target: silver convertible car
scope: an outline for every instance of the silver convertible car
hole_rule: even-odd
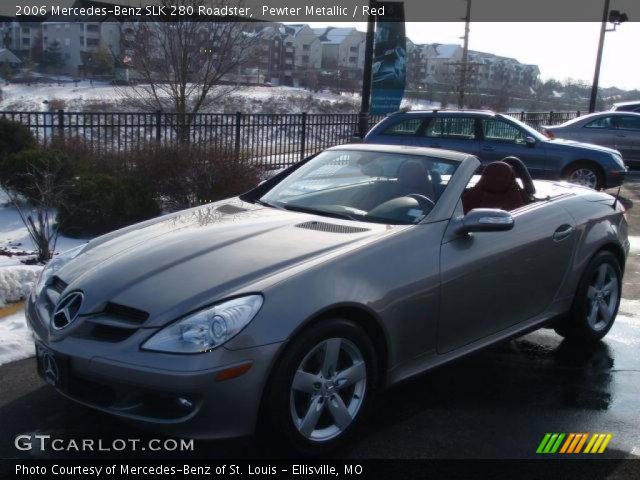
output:
[[[67,398],[110,414],[145,423],[165,433],[198,438],[225,438],[265,432],[304,453],[320,453],[347,438],[370,407],[376,391],[494,343],[546,326],[575,341],[596,342],[609,331],[617,314],[625,262],[629,249],[624,208],[610,195],[563,182],[532,181],[522,163],[512,157],[487,165],[478,176],[479,161],[471,155],[425,148],[376,145],[345,145],[327,150],[284,171],[244,195],[161,217],[102,236],[49,262],[28,301],[27,316],[35,338],[39,374]]]

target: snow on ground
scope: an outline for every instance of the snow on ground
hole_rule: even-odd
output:
[[[25,319],[24,312],[21,311],[0,319],[0,365],[36,355],[33,341]]]
[[[60,82],[25,84],[10,84],[2,87],[2,98],[0,102],[0,110],[23,111],[48,111],[52,108],[62,108],[68,111],[82,111],[91,104],[98,105],[98,109],[105,105],[118,105],[119,110],[126,107],[121,103],[128,98],[127,89],[131,87],[114,86],[104,82],[91,82],[86,80],[75,83],[66,79]],[[327,90],[315,92],[304,88],[281,86],[268,87],[264,86],[244,86],[232,90],[224,96],[228,98],[235,97],[242,102],[248,100],[264,103],[264,113],[268,113],[270,100],[283,100],[290,103],[293,113],[297,112],[297,106],[309,108],[304,101],[310,97],[317,101],[333,103],[340,102],[352,103],[355,113],[359,107],[360,95],[347,93],[338,94]],[[413,99],[403,99],[402,108],[425,109],[439,108],[441,103]],[[63,103],[54,107],[50,105],[55,100]],[[228,91],[230,87],[217,87],[223,91]],[[212,95],[216,94],[216,89],[212,89]],[[214,106],[212,111],[219,107]]]
[[[116,104],[128,98],[127,90],[131,87],[113,86],[104,82],[91,82],[86,80],[78,82],[19,84],[10,84],[2,87],[2,99],[0,103],[0,110],[29,111],[49,111],[51,101],[56,100],[64,102],[64,109],[70,111],[81,111],[89,104]],[[231,90],[227,96],[233,96],[266,102],[271,99],[284,97],[293,102],[311,96],[315,99],[329,102],[346,101],[359,101],[359,96],[347,94],[342,95],[326,91],[315,92],[302,88],[280,86],[276,87],[252,86],[246,86]],[[230,87],[217,87],[226,92]],[[217,92],[213,89],[212,96]]]
[[[0,254],[0,307],[9,302],[16,302],[26,297],[30,288],[34,284],[41,269],[42,265],[23,265],[22,260],[34,257],[35,248],[21,219],[16,209],[8,203],[5,193],[0,189],[0,251],[14,254],[10,256]],[[60,236],[56,245],[56,251],[61,252],[86,243],[85,239],[74,239]],[[23,255],[26,251],[30,255]]]

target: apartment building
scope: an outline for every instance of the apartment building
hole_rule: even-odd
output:
[[[120,25],[116,22],[99,22],[89,18],[70,21],[65,17],[57,17],[53,16],[42,23],[42,46],[45,53],[54,49],[61,53],[63,64],[63,70],[70,75],[83,75],[88,73],[95,58],[99,54],[117,58],[120,54]]]
[[[365,34],[352,27],[326,27],[313,29],[322,46],[322,60],[321,65],[323,70],[338,70],[351,77],[360,75],[364,65]]]
[[[292,37],[294,46],[294,86],[313,86],[317,83],[316,79],[322,65],[322,56],[323,50],[322,45],[312,28],[305,24],[300,24],[296,25],[286,25],[286,32]]]
[[[539,80],[540,71],[536,65],[523,64],[515,59],[477,51],[469,51],[466,67],[467,71],[467,84],[474,88],[490,91],[499,91],[506,87],[518,90],[535,88]],[[411,43],[408,47],[408,76],[410,83],[410,87],[418,90],[427,88],[431,86],[446,86],[458,82],[463,66],[463,47],[455,44],[430,44],[416,45]]]
[[[39,48],[42,42],[41,35],[41,21],[18,22],[13,19],[8,21],[0,22],[0,47],[11,51],[19,57],[24,59],[28,58],[34,49]]]

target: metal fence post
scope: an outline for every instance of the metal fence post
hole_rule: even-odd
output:
[[[307,114],[308,113],[304,112],[300,115],[302,115],[301,120],[301,125],[300,156],[300,160],[303,160],[305,158],[306,138],[306,122]]]
[[[549,125],[553,125],[553,115],[554,113],[552,109],[549,113]]]
[[[155,117],[155,137],[157,142],[160,143],[161,139],[161,115],[162,111],[157,109]]]
[[[60,108],[57,112],[58,120],[58,126],[59,132],[61,137],[64,136],[64,110]]]
[[[577,112],[577,117],[580,117],[581,116],[581,112],[582,111],[578,110],[577,110],[576,114]]]
[[[241,130],[241,121],[242,113],[240,112],[236,112],[235,127],[235,153],[236,159],[240,159],[240,150]]]

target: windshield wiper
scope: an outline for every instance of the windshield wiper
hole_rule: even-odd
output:
[[[287,209],[285,210],[295,211],[303,213],[315,214],[319,215],[343,219],[354,220],[358,221],[359,219],[349,214],[345,213],[328,211],[293,205],[286,204],[282,204],[282,208]]]

